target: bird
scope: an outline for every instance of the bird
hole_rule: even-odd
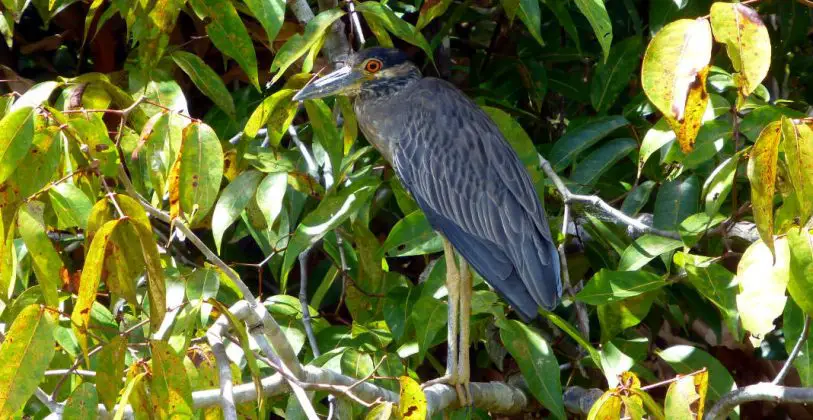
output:
[[[447,269],[446,278],[449,311],[447,368],[445,375],[423,385],[442,383],[455,387],[462,406],[470,403],[469,325],[471,314],[472,276],[469,265],[527,322],[536,318],[540,307],[552,311],[562,295],[559,256],[548,225],[546,214],[524,165],[492,119],[458,88],[445,80],[425,76],[402,50],[380,47],[363,49],[350,56],[342,67],[304,86],[292,99],[298,101],[341,95],[355,98],[353,106],[362,133],[389,163],[405,188],[413,197],[431,225],[442,237]],[[455,262],[455,250],[460,257],[459,268]]]

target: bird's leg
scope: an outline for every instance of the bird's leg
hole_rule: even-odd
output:
[[[458,384],[462,385],[464,395],[465,405],[469,405],[473,403],[470,392],[470,326],[473,278],[472,273],[468,264],[461,255],[460,262],[460,316],[459,329],[460,333],[458,365],[458,374],[457,376]]]
[[[460,301],[460,278],[455,259],[455,252],[450,242],[443,236],[443,241],[446,266],[446,285],[448,293],[448,327],[447,344],[448,348],[447,355],[447,369],[444,376],[425,382],[422,387],[427,387],[435,384],[442,383],[452,385],[457,385],[458,379],[458,359],[458,325]],[[461,396],[460,390],[458,388],[458,395]]]

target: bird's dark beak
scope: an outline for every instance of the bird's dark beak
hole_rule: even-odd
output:
[[[360,83],[363,77],[360,72],[354,71],[351,66],[345,66],[326,75],[303,87],[293,98],[294,101],[300,101],[308,99],[316,99],[334,95],[342,94],[357,90]]]

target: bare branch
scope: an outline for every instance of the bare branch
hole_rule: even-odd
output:
[[[793,362],[800,352],[803,345],[807,339],[809,334],[810,320],[810,316],[806,315],[805,316],[803,328],[797,341],[794,347],[790,353],[782,368],[775,378],[771,383],[777,385],[781,384],[791,368]]]
[[[612,218],[616,223],[620,223],[634,228],[642,232],[664,237],[681,240],[680,236],[675,232],[665,231],[655,228],[631,217],[616,209],[596,195],[584,195],[572,193],[566,186],[547,160],[539,154],[540,167],[551,180],[561,195],[565,204],[581,203],[599,209],[602,213]]]
[[[778,403],[795,403],[808,404],[813,403],[813,388],[790,387],[786,387],[766,382],[763,382],[734,390],[726,394],[708,411],[707,418],[713,420],[724,420],[733,409],[742,404],[755,401],[768,401]]]

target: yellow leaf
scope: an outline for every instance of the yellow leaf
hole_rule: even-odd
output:
[[[788,242],[784,237],[776,241],[775,256],[775,263],[770,250],[762,241],[757,241],[746,250],[738,265],[735,281],[739,286],[739,292],[736,297],[736,301],[744,329],[751,333],[750,340],[755,346],[759,345],[766,334],[774,329],[774,320],[783,313],[787,298],[785,293],[789,277],[789,255]]]
[[[705,85],[711,53],[712,42],[711,31],[708,20],[703,18],[695,20],[683,19],[671,23],[658,32],[647,48],[642,65],[642,86],[648,98],[663,114],[679,138],[681,147],[685,151],[690,151],[708,103],[708,96]]]
[[[719,42],[726,44],[728,55],[735,70],[739,71],[739,77],[735,77],[741,97],[747,96],[755,90],[766,76],[770,66],[771,58],[771,48],[770,39],[767,29],[756,11],[742,4],[717,2],[712,5],[710,14],[712,27],[715,39]]]
[[[803,225],[813,214],[813,130],[809,124],[792,124],[783,123],[783,147],[790,177],[800,208],[800,220]]]
[[[606,392],[595,402],[587,416],[587,420],[617,420],[621,418],[621,406],[622,400],[616,393],[615,389]]]
[[[752,149],[747,168],[747,173],[751,186],[751,199],[754,217],[760,237],[773,253],[773,231],[774,217],[773,204],[777,171],[777,161],[779,145],[781,137],[782,125],[781,121],[774,121],[766,126],[759,135]]]
[[[180,216],[181,212],[180,203],[180,190],[179,186],[180,180],[180,176],[182,149],[179,151],[175,161],[170,171],[168,183],[170,210],[170,218],[173,220]]]
[[[427,403],[425,395],[419,384],[411,378],[407,376],[402,376],[399,378],[400,388],[399,411],[402,419],[411,420],[424,420],[427,415]]]

